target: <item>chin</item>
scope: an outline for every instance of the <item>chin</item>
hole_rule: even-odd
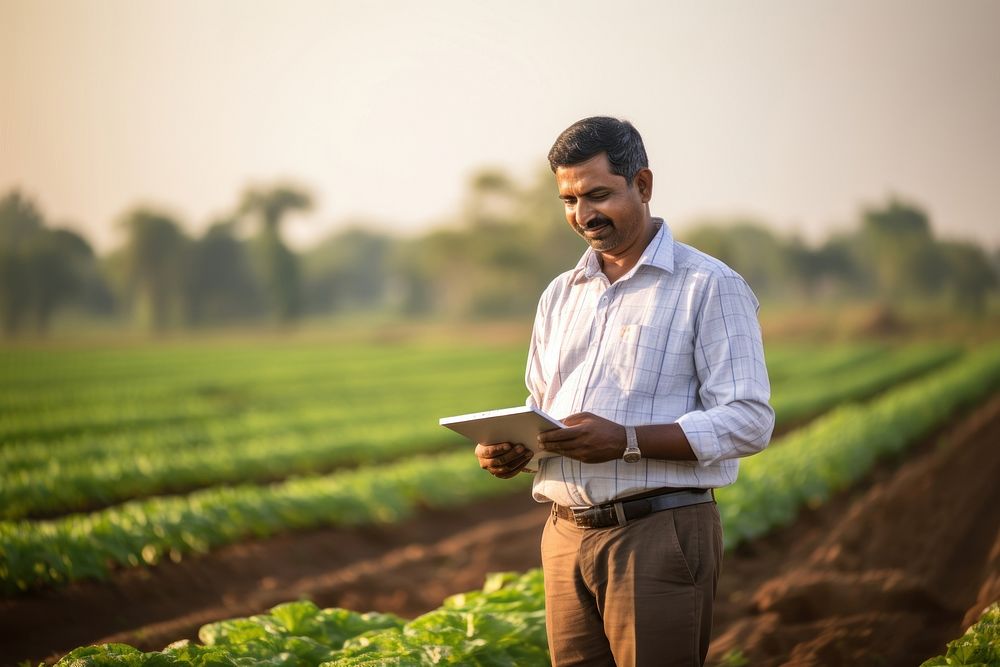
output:
[[[612,250],[615,246],[615,244],[603,239],[593,240],[589,240],[585,239],[590,247],[596,251],[602,252],[606,252]]]
[[[612,251],[620,245],[620,240],[617,236],[613,236],[605,238],[591,239],[584,236],[584,239],[592,249],[596,251],[605,252]]]
[[[576,229],[577,234],[594,250],[604,252],[614,249],[619,244],[620,240],[617,234],[613,234],[607,237],[594,239],[589,237],[579,229]]]

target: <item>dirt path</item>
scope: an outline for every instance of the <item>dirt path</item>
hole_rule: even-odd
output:
[[[915,664],[938,651],[990,601],[1000,596],[1000,513],[995,481],[1000,478],[1000,397],[963,418],[895,463],[884,463],[867,481],[786,527],[726,556],[716,616],[716,635],[711,656],[716,662],[730,650],[741,650],[751,665]],[[388,611],[411,617],[435,607],[449,594],[478,588],[489,571],[528,569],[539,565],[538,541],[547,510],[521,492],[514,497],[449,512],[428,513],[402,525],[351,530],[328,529],[233,545],[205,557],[163,564],[152,570],[121,571],[105,583],[87,583],[0,601],[0,654],[4,665],[56,657],[77,645],[118,640],[152,651],[183,637],[194,638],[199,626],[217,619],[259,613],[280,602],[307,596],[321,606]]]
[[[1000,594],[1000,399],[996,398],[911,452],[897,469],[885,464],[859,489],[799,518],[794,525],[758,541],[729,558],[719,589],[728,592],[719,602],[716,619],[717,631],[709,658],[718,661],[730,651],[740,650],[752,666],[791,665],[915,665],[940,652]]]

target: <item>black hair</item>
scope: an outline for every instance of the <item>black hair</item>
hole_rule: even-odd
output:
[[[648,160],[641,136],[630,122],[610,117],[596,116],[579,120],[562,132],[556,140],[548,154],[549,165],[554,173],[558,167],[569,166],[583,162],[603,152],[607,154],[611,172],[625,178],[630,188],[637,173],[642,169],[648,167]]]

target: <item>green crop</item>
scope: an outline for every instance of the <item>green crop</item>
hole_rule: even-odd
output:
[[[1000,347],[990,347],[971,354],[935,373],[889,391],[867,404],[845,405],[782,438],[760,453],[741,461],[738,480],[734,485],[717,490],[728,546],[758,536],[776,526],[791,522],[802,505],[819,505],[833,492],[858,479],[871,468],[877,458],[899,451],[943,423],[959,408],[979,401],[1000,386]]]
[[[877,348],[861,348],[866,354],[857,354],[847,363],[824,365],[819,363],[827,359],[825,354],[814,354],[816,359],[811,363],[805,364],[800,373],[773,381],[771,402],[776,414],[776,421],[779,426],[797,423],[821,413],[845,401],[861,401],[898,383],[921,375],[956,359],[962,353],[958,347],[934,345],[930,346],[916,345],[889,351],[880,351],[875,355]],[[835,349],[832,357],[835,362],[839,356]]]
[[[247,353],[230,352],[215,364],[195,354],[191,363],[183,356],[174,368],[153,356],[141,355],[134,381],[119,380],[110,388],[96,380],[107,377],[111,357],[93,366],[94,386],[60,408],[43,399],[41,379],[26,373],[14,374],[10,386],[27,385],[35,402],[10,394],[5,402],[17,405],[17,419],[3,421],[7,438],[0,450],[0,518],[15,519],[90,510],[126,500],[232,483],[261,482],[440,451],[460,441],[438,427],[433,417],[522,402],[525,393],[520,371],[522,350],[512,348],[496,351],[472,348],[385,350],[360,347],[352,357],[342,352],[314,352],[315,364],[297,351],[268,352],[254,365]],[[793,360],[807,372],[822,371],[822,375],[789,376],[774,385],[773,402],[780,424],[802,421],[846,399],[857,400],[953,359],[959,352],[951,347],[907,347],[891,352],[870,345],[814,350],[810,357],[786,356],[786,368]],[[70,355],[71,385],[83,384],[87,365]],[[64,389],[52,377],[52,393],[65,398]]]
[[[87,515],[74,515],[50,521],[0,521],[0,586],[8,593],[81,579],[106,577],[110,566],[127,567],[155,563],[165,556],[177,560],[185,553],[202,552],[249,537],[262,537],[282,530],[331,525],[352,525],[395,522],[410,516],[417,508],[450,506],[504,494],[531,483],[525,474],[512,480],[498,480],[483,472],[467,445],[454,454],[407,459],[391,464],[346,471],[323,477],[299,478],[268,486],[248,485],[207,489],[184,496],[162,497],[128,503]]]
[[[922,663],[920,667],[964,666],[989,667],[1000,665],[1000,603],[995,602],[982,612],[979,620],[960,637],[948,643],[945,654],[930,659]]]
[[[482,473],[467,447],[463,445],[453,455],[428,455],[321,476],[298,478],[267,486],[247,485],[208,488],[185,495],[136,500],[89,514],[44,521],[0,521],[0,590],[10,593],[82,579],[105,577],[110,568],[154,564],[164,557],[176,560],[190,552],[205,552],[217,546],[286,529],[394,521],[410,515],[417,507],[442,505],[455,498],[465,501],[508,493],[529,479],[521,475],[515,482],[499,482]],[[982,382],[996,382],[996,352],[981,352],[924,381],[890,392],[870,405],[841,409],[771,446],[766,452],[743,461],[739,484],[720,490],[728,540],[749,539],[792,517],[803,502],[817,502],[832,490],[866,469],[877,454],[926,432],[927,424],[938,423],[970,396],[982,396]],[[368,435],[370,451],[359,455],[340,450],[343,461],[397,457],[402,451],[421,451],[440,429],[434,424],[394,432],[388,423]],[[225,470],[263,472],[269,460],[266,441],[259,442],[259,456],[242,459],[235,455]],[[277,448],[272,459],[290,465],[301,456],[302,466],[318,465],[316,458],[290,444],[287,452]],[[901,359],[926,364],[946,356],[942,351],[900,352]],[[197,470],[197,461],[180,451],[174,455],[173,470]],[[365,443],[365,434],[344,437],[343,443]],[[440,479],[449,479],[455,483],[440,485]],[[889,365],[896,371],[906,364]]]
[[[120,645],[80,648],[59,662],[63,667],[97,665],[280,665],[344,667],[371,665],[544,665],[549,663],[545,641],[544,592],[539,569],[521,575],[503,574],[490,577],[483,590],[450,597],[440,608],[404,624],[387,615],[370,617],[380,627],[368,628],[362,620],[343,610],[319,610],[305,603],[276,607],[270,615],[214,623],[202,629],[201,646],[184,642],[150,654]],[[977,402],[1000,387],[1000,346],[979,350],[927,377],[892,390],[865,405],[845,407],[782,439],[764,452],[744,461],[737,483],[718,492],[728,547],[792,519],[801,506],[819,502],[865,473],[879,456],[899,451],[947,420],[959,407]],[[1000,613],[994,605],[964,637],[949,645],[949,653],[924,665],[995,664]],[[458,474],[460,466],[446,474]]]
[[[769,377],[772,383],[780,383],[792,378],[815,377],[839,373],[860,367],[885,355],[889,348],[882,343],[862,342],[820,346],[815,343],[795,343],[783,342],[777,345],[765,344],[765,352]]]
[[[63,412],[47,413],[17,411],[17,418],[0,421],[7,433],[0,451],[0,517],[9,519],[93,508],[124,500],[227,483],[268,480],[393,459],[454,446],[460,439],[437,426],[436,417],[450,413],[523,402],[522,351],[469,348],[410,349],[408,356],[394,349],[373,360],[363,347],[356,351],[360,360],[315,354],[322,373],[296,365],[286,370],[284,355],[263,356],[263,363],[239,365],[232,373],[226,367],[174,370],[188,386],[193,378],[212,377],[211,392],[202,385],[198,399],[168,392],[162,404],[126,396],[86,406],[86,416]],[[142,398],[147,381],[141,364],[135,380],[124,384]],[[297,377],[295,386],[270,382],[275,368]],[[254,381],[250,389],[236,382],[249,377]],[[96,379],[103,376],[99,366],[92,370]],[[254,377],[245,367],[258,367]],[[9,383],[27,382],[15,376]],[[196,406],[185,413],[186,402]],[[110,430],[118,417],[118,430]]]
[[[199,632],[200,646],[183,640],[159,652],[145,653],[123,644],[83,647],[70,652],[57,663],[58,667],[103,667],[110,664],[131,667],[204,667],[246,665],[300,667],[354,667],[385,665],[541,666],[549,664],[545,630],[543,582],[538,569],[522,575],[503,573],[489,575],[483,589],[450,597],[437,609],[408,622],[388,614],[359,614],[341,609],[320,609],[307,600],[275,606],[268,614],[204,625]]]

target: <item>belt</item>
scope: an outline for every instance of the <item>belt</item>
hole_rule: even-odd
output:
[[[692,505],[706,503],[715,501],[713,489],[671,489],[655,495],[637,498],[632,500],[626,499],[590,507],[576,509],[553,504],[553,514],[557,517],[574,522],[578,528],[600,528],[625,525],[630,521],[661,511]]]

